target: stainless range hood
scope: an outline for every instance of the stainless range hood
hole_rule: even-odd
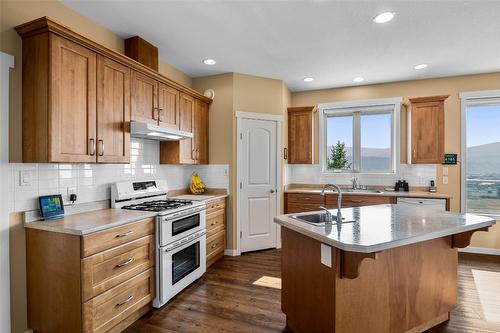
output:
[[[163,127],[152,124],[141,122],[131,121],[131,136],[144,138],[152,140],[163,141],[176,141],[184,139],[193,137],[193,133]]]

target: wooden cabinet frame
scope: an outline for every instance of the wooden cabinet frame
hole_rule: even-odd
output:
[[[314,137],[316,134],[314,127],[314,117],[316,110],[316,106],[309,106],[305,107],[292,107],[288,108],[288,164],[314,164]]]

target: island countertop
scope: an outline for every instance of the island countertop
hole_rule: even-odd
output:
[[[342,208],[342,215],[347,221],[354,220],[354,222],[345,222],[340,225],[335,224],[328,226],[316,226],[298,220],[291,216],[297,216],[311,214],[312,212],[283,215],[275,217],[274,221],[282,226],[317,240],[323,243],[346,251],[366,253],[370,253],[425,241],[491,226],[495,224],[495,220],[489,217],[469,214],[461,214],[431,210],[420,207],[410,207],[399,205],[376,205],[353,208]],[[335,215],[336,209],[330,211]]]

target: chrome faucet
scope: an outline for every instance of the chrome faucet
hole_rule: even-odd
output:
[[[325,196],[325,192],[328,188],[332,188],[336,190],[338,194],[337,208],[337,212],[336,219],[337,224],[341,224],[342,222],[341,210],[342,196],[342,192],[339,186],[338,186],[334,184],[325,184],[322,189],[321,194],[321,195]],[[323,207],[319,207],[322,209],[327,210],[327,209]],[[331,221],[331,217],[330,215],[330,219]]]
[[[358,178],[356,177],[352,177],[351,182],[352,180],[352,189],[355,190],[357,189],[359,185],[358,182]]]
[[[325,211],[326,219],[325,223],[330,224],[332,223],[333,219],[333,217],[329,209],[323,206],[320,206],[319,208],[324,211]]]

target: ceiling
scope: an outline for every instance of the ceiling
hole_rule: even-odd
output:
[[[191,76],[196,77],[229,72],[236,72],[284,80],[292,91],[296,91],[479,73],[500,71],[500,1],[494,0],[457,1],[453,0],[345,1],[307,0],[299,1],[224,1],[220,0],[148,1],[127,1],[105,0],[97,1],[61,0],[64,4],[115,32],[123,38],[138,35],[158,46],[161,58]],[[376,24],[372,20],[375,15],[385,11],[395,11],[397,16],[386,24]],[[205,58],[217,59],[217,65],[207,66],[201,62]],[[430,67],[415,71],[414,66],[425,62]],[[366,81],[354,84],[353,78],[361,75]],[[314,77],[314,82],[303,82],[303,77]]]

